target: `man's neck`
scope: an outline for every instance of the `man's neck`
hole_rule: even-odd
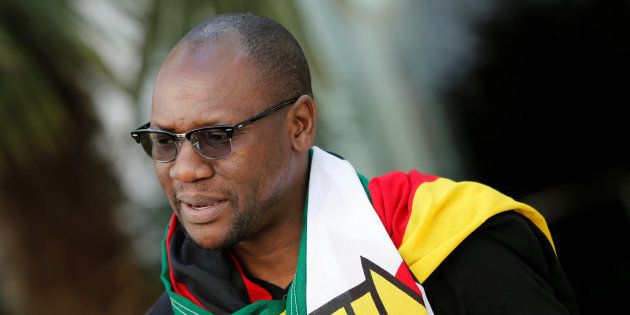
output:
[[[286,288],[292,281],[295,274],[299,252],[301,232],[301,214],[300,221],[284,231],[283,236],[278,236],[277,233],[269,233],[260,237],[255,241],[243,241],[234,247],[234,253],[243,267],[252,276],[273,284],[281,288]]]
[[[295,275],[299,253],[305,202],[306,202],[308,173],[309,169],[307,159],[306,166],[302,168],[302,173],[297,176],[298,180],[292,185],[289,193],[290,197],[285,199],[283,203],[277,204],[272,211],[281,209],[269,225],[261,229],[260,232],[246,240],[240,242],[234,246],[233,251],[242,266],[252,276],[285,289],[292,281]]]

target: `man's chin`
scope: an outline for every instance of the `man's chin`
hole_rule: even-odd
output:
[[[196,246],[204,250],[219,251],[227,250],[233,246],[235,242],[231,241],[228,236],[232,234],[228,232],[222,233],[210,233],[202,227],[195,226],[193,227],[189,227],[185,224],[182,224],[187,237],[191,239]]]
[[[193,242],[198,248],[209,251],[224,251],[229,249],[233,246],[232,245],[227,243],[228,242],[216,242],[200,241],[196,240],[193,238],[191,238]]]

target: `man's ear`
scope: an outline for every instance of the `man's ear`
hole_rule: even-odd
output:
[[[314,100],[309,95],[302,95],[290,109],[291,112],[289,116],[290,117],[289,126],[290,135],[293,149],[299,152],[303,152],[309,150],[313,144],[316,131],[317,111],[317,107]]]

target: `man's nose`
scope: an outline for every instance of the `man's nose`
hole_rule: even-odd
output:
[[[202,179],[211,178],[214,174],[213,164],[207,159],[198,154],[193,147],[193,145],[189,141],[183,140],[180,145],[179,151],[173,165],[170,169],[170,177],[175,180],[188,183],[197,181]]]

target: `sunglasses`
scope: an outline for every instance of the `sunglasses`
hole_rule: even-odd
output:
[[[298,99],[291,99],[282,102],[264,111],[233,125],[228,125],[208,126],[194,129],[185,133],[174,133],[163,130],[150,128],[148,123],[131,132],[131,137],[142,146],[145,152],[154,160],[158,162],[165,163],[171,162],[176,159],[183,137],[191,142],[194,149],[202,156],[208,159],[219,159],[227,157],[232,152],[232,138],[236,132],[241,128],[267,116],[287,106],[295,103]]]

